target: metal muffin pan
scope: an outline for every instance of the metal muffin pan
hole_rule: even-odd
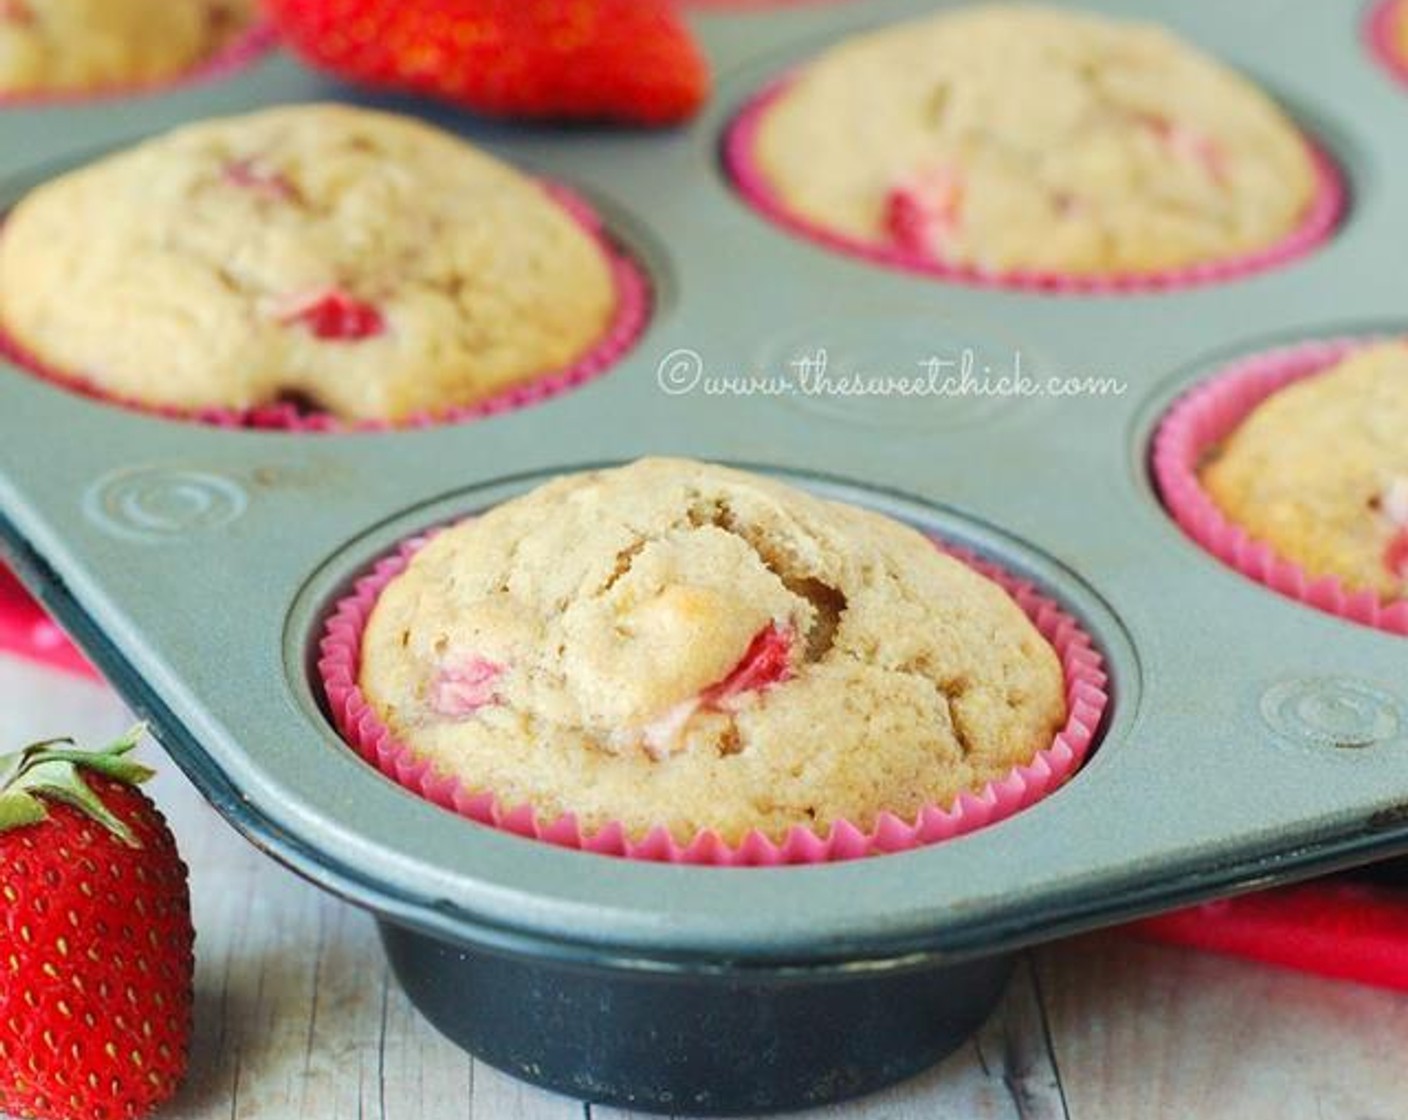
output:
[[[1132,297],[1053,297],[943,285],[837,256],[770,226],[735,197],[719,164],[719,141],[734,110],[767,80],[851,31],[934,9],[934,0],[860,0],[695,19],[720,74],[711,108],[688,130],[667,134],[493,126],[407,100],[355,98],[421,113],[588,195],[655,282],[655,318],[636,348],[607,376],[534,408],[457,426],[401,433],[318,435],[220,430],[108,407],[11,370],[0,375],[0,535],[20,575],[134,705],[213,804],[260,848],[378,916],[392,962],[419,1007],[455,1040],[522,1077],[589,1099],[682,1113],[758,1111],[820,1103],[884,1085],[953,1049],[998,997],[1009,952],[1026,945],[1184,903],[1408,851],[1408,643],[1294,604],[1225,568],[1186,539],[1161,509],[1146,472],[1149,437],[1167,403],[1227,357],[1293,338],[1399,329],[1407,322],[1400,246],[1408,242],[1408,163],[1400,157],[1408,100],[1363,53],[1357,12],[1346,6],[1148,2],[1138,6],[1270,87],[1339,159],[1354,193],[1351,213],[1331,243],[1295,265],[1224,285]],[[365,566],[407,534],[484,507],[553,473],[655,453],[685,454],[779,472],[803,485],[899,515],[1035,579],[1088,626],[1112,670],[1113,703],[1098,751],[1069,786],[1010,820],[960,839],[902,855],[820,866],[752,870],[665,866],[568,852],[462,821],[404,791],[359,761],[328,726],[310,671],[326,609]],[[185,120],[350,93],[279,55],[223,81],[140,98],[0,112],[0,206],[58,169]],[[666,392],[661,381],[693,377],[693,353],[712,374],[785,373],[788,358],[825,347],[833,370],[907,372],[934,355],[1031,373],[1121,377],[1125,395],[1068,399],[826,399]],[[1082,4],[1129,16],[1129,4]]]

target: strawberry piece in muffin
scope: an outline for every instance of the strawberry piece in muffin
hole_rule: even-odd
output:
[[[281,173],[252,158],[243,158],[229,161],[221,171],[224,181],[235,187],[250,190],[261,196],[279,201],[288,201],[296,197],[296,192],[290,180]]]
[[[380,310],[373,304],[360,300],[341,290],[333,289],[302,298],[294,303],[294,307],[281,316],[281,322],[302,324],[318,339],[326,341],[349,342],[361,341],[382,334],[385,329],[385,320]]]
[[[772,624],[756,635],[743,658],[724,680],[704,691],[699,698],[707,706],[724,707],[730,699],[745,693],[763,690],[786,681],[792,675],[791,658],[794,642],[793,632]]]
[[[34,22],[34,14],[31,8],[22,0],[0,0],[0,24],[28,25]]]
[[[894,186],[886,197],[884,226],[892,242],[906,251],[940,257],[958,228],[963,197],[962,183],[957,174],[939,167],[908,176]]]
[[[479,657],[473,657],[466,662],[442,669],[432,685],[431,706],[436,713],[454,718],[471,716],[482,708],[498,702],[497,683],[505,670],[503,666]]]

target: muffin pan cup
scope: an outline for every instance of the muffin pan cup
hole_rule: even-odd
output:
[[[880,265],[947,282],[1060,295],[1128,295],[1234,281],[1268,269],[1288,266],[1332,237],[1346,207],[1345,183],[1332,158],[1310,137],[1301,138],[1315,178],[1314,192],[1304,214],[1288,233],[1262,248],[1179,267],[1138,272],[1081,274],[1023,268],[996,270],[946,261],[939,257],[877,240],[873,241],[839,232],[793,209],[767,178],[756,155],[759,132],[770,107],[786,93],[792,82],[786,77],[749,102],[732,121],[724,143],[725,163],[742,198],[775,224],[822,247]]]
[[[539,815],[530,804],[514,805],[419,758],[379,716],[358,683],[363,634],[383,589],[405,570],[427,538],[407,540],[355,582],[353,592],[335,604],[319,641],[318,678],[332,721],[349,745],[378,770],[434,803],[471,820],[570,849],[629,858],[713,866],[770,866],[821,863],[895,853],[947,840],[1003,820],[1059,788],[1077,770],[1091,748],[1108,707],[1107,680],[1099,653],[1075,620],[1025,582],[976,557],[945,550],[1004,589],[1060,658],[1067,715],[1051,738],[1025,762],[946,804],[928,803],[911,816],[883,813],[868,827],[841,817],[823,830],[797,825],[779,839],[754,830],[732,845],[711,830],[702,830],[683,843],[660,823],[641,836],[632,836],[620,821],[610,821],[592,830],[583,829],[574,814]]]
[[[470,404],[456,405],[437,412],[419,412],[397,421],[344,421],[329,413],[278,402],[242,409],[216,407],[190,408],[151,405],[109,391],[92,379],[48,365],[0,323],[0,360],[26,369],[34,375],[105,403],[175,420],[221,427],[305,432],[378,431],[467,422],[517,408],[531,407],[607,372],[616,361],[636,343],[650,318],[651,296],[648,278],[639,266],[611,240],[590,203],[559,183],[541,182],[540,186],[599,247],[610,269],[615,306],[603,334],[577,358],[561,368],[542,371]]]
[[[909,965],[901,960],[873,973],[848,967],[748,971],[724,968],[704,972],[661,969],[624,974],[620,968],[585,966],[467,948],[385,922],[379,928],[393,971],[418,1008],[438,1029],[496,1067],[537,1085],[622,1108],[691,1116],[746,1115],[810,1107],[856,1097],[917,1073],[955,1050],[977,1030],[1000,999],[1013,968],[1010,953],[947,966]]]
[[[1061,298],[936,283],[833,254],[773,227],[738,199],[720,163],[721,140],[737,109],[774,79],[846,32],[921,13],[928,0],[873,0],[695,18],[721,75],[713,105],[689,130],[659,134],[491,126],[405,100],[358,99],[427,113],[535,172],[581,191],[651,277],[657,305],[647,333],[612,371],[567,395],[479,421],[406,432],[320,434],[216,429],[113,408],[16,371],[0,371],[0,536],[16,569],[229,821],[269,853],[378,916],[399,975],[429,1017],[460,1043],[522,1075],[584,1097],[685,1114],[801,1107],[874,1087],[936,1058],[988,1009],[1010,951],[1077,931],[1408,850],[1408,649],[1404,639],[1303,607],[1230,570],[1187,538],[1161,506],[1149,475],[1152,433],[1176,398],[1238,356],[1305,339],[1403,331],[1401,245],[1408,241],[1408,166],[1396,157],[1408,106],[1364,51],[1354,12],[1331,5],[1288,6],[1269,47],[1260,13],[1207,0],[1145,9],[1267,84],[1328,147],[1348,176],[1354,205],[1336,237],[1295,264],[1224,284],[1140,296]],[[729,462],[892,514],[1033,582],[1091,633],[1110,670],[1112,702],[1096,752],[1068,785],[1007,821],[909,853],[825,865],[748,869],[681,866],[582,854],[465,822],[393,784],[341,743],[316,688],[317,635],[355,577],[404,539],[485,508],[561,472],[663,452]],[[56,170],[187,119],[350,93],[279,55],[232,77],[123,106],[93,104],[0,113],[0,205]],[[913,372],[937,365],[981,378],[1109,377],[1125,391],[868,395],[844,391],[844,376]],[[829,387],[802,384],[825,350]],[[634,1045],[656,1029],[669,1046]]]
[[[1374,343],[1374,339],[1333,339],[1288,346],[1254,354],[1238,360],[1194,388],[1168,411],[1155,437],[1152,460],[1155,481],[1166,506],[1189,536],[1241,574],[1297,601],[1345,619],[1408,637],[1408,597],[1387,601],[1373,590],[1352,590],[1335,577],[1315,577],[1299,565],[1277,554],[1270,544],[1252,537],[1224,514],[1202,484],[1198,472],[1203,462],[1264,402],[1280,390],[1321,373]]]

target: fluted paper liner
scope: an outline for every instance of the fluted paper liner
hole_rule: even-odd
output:
[[[909,850],[961,835],[1008,817],[1054,791],[1076,771],[1091,747],[1109,701],[1103,660],[1090,637],[1070,615],[1031,584],[972,554],[934,543],[1005,589],[1056,651],[1064,672],[1067,719],[1049,746],[1001,779],[976,792],[963,792],[950,807],[928,804],[911,820],[884,812],[870,830],[841,819],[824,836],[799,824],[780,843],[755,830],[734,846],[707,829],[683,845],[661,824],[637,840],[617,821],[587,834],[572,815],[542,818],[528,805],[503,805],[491,791],[475,790],[455,776],[442,774],[400,741],[375,713],[358,684],[362,633],[381,590],[402,572],[426,538],[421,536],[377,564],[334,609],[321,640],[318,670],[337,731],[363,758],[402,785],[442,807],[482,824],[571,849],[651,861],[726,866],[768,866],[838,861]]]
[[[211,408],[192,409],[149,404],[109,392],[86,378],[48,366],[0,324],[0,358],[88,398],[166,418],[229,428],[316,432],[387,431],[459,423],[534,405],[581,385],[608,371],[636,342],[650,317],[650,284],[636,263],[612,243],[598,215],[586,201],[559,183],[543,183],[544,190],[581,225],[608,257],[616,300],[614,313],[604,335],[585,353],[568,366],[531,377],[473,403],[415,414],[402,420],[343,421],[325,412],[300,410],[292,404],[280,403],[245,409]]]
[[[1225,515],[1202,485],[1198,472],[1205,459],[1263,401],[1282,388],[1323,371],[1371,341],[1363,339],[1334,339],[1300,344],[1257,354],[1237,361],[1186,394],[1169,411],[1156,433],[1152,467],[1164,504],[1183,530],[1208,552],[1246,576],[1286,596],[1327,613],[1392,633],[1408,635],[1408,600],[1385,602],[1375,590],[1351,590],[1335,577],[1317,577],[1275,552],[1269,544],[1255,539]]]
[[[1338,226],[1348,199],[1342,174],[1328,155],[1308,139],[1304,143],[1315,170],[1316,186],[1314,197],[1298,227],[1270,246],[1222,258],[1169,269],[1101,275],[1085,275],[1033,269],[988,270],[974,265],[950,263],[925,253],[843,234],[793,210],[766,178],[754,154],[759,130],[768,109],[786,92],[794,78],[785,76],[758,95],[736,116],[725,137],[724,154],[726,165],[740,194],[753,207],[778,226],[829,249],[887,267],[947,281],[983,287],[1003,288],[1059,295],[1118,295],[1163,291],[1232,280],[1293,262],[1326,241]]]

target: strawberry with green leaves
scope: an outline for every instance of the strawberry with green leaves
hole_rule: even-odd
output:
[[[127,757],[144,730],[139,726],[102,751],[77,751],[68,739],[38,743],[0,759],[0,1114],[55,1120],[123,1120],[144,1116],[173,1094],[184,1073],[191,1023],[194,938],[186,873],[169,828],[150,800],[135,787],[152,773]]]
[[[288,44],[309,62],[350,81],[435,96],[482,113],[512,117],[618,121],[649,125],[671,125],[691,118],[707,100],[710,84],[709,65],[668,0],[264,0],[265,10]]]

